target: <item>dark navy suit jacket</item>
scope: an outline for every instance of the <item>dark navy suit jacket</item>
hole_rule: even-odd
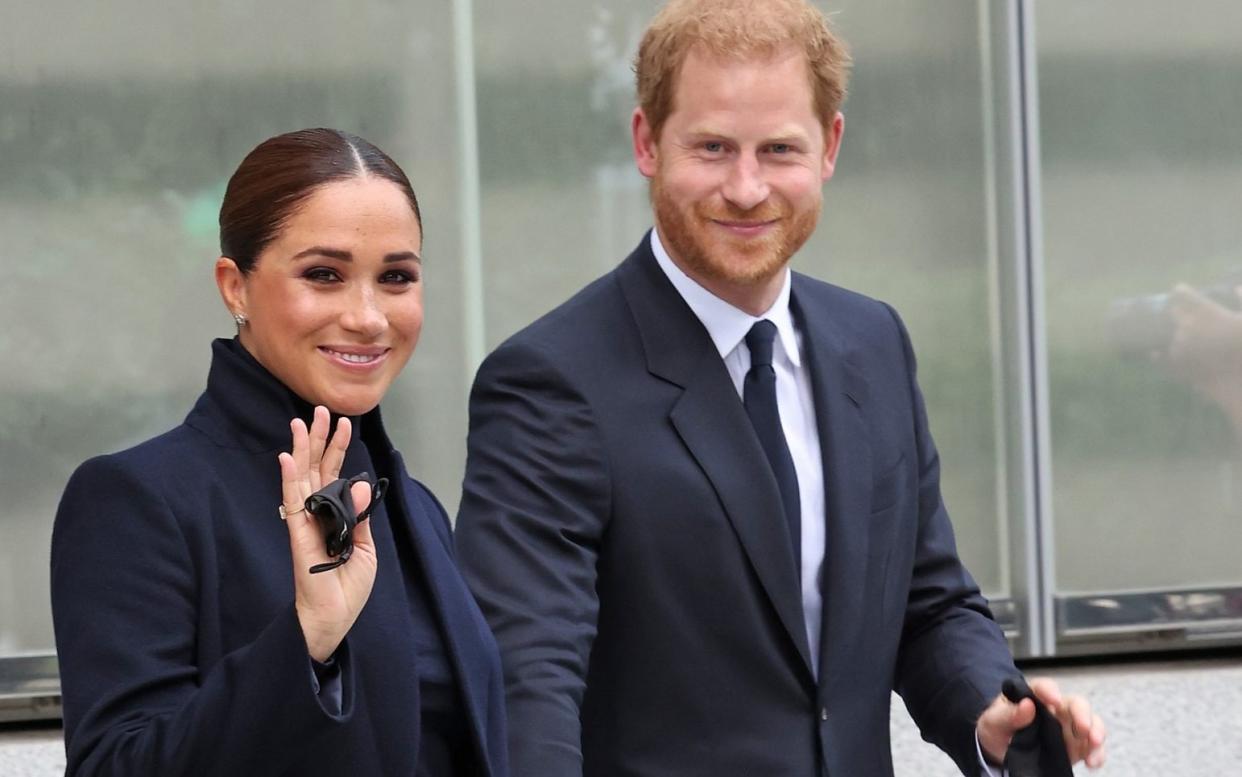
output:
[[[512,770],[521,777],[723,777],[862,777],[892,774],[889,735],[890,690],[899,690],[926,738],[944,748],[968,775],[979,771],[973,731],[975,720],[1014,669],[1005,640],[960,560],[939,490],[939,460],[928,429],[909,339],[895,312],[875,301],[795,273],[791,299],[809,361],[824,468],[827,537],[820,673],[812,672],[794,560],[774,478],[728,373],[707,332],[659,269],[646,239],[621,266],[499,347],[480,368],[471,397],[468,463],[456,534],[460,563],[501,645],[508,697]]]
[[[335,656],[341,685],[338,703],[317,695],[307,651],[294,609],[289,534],[275,511],[281,500],[277,453],[290,447],[288,420],[306,412],[286,389],[235,344],[217,341],[207,389],[182,426],[127,451],[90,460],[74,473],[60,505],[53,536],[51,591],[62,684],[68,775],[332,775],[414,775],[419,747],[419,668],[402,574],[417,576],[439,625],[449,662],[458,682],[481,775],[507,775],[499,655],[485,623],[453,563],[449,523],[440,505],[423,486],[409,478],[399,454],[391,450],[393,477],[387,515],[405,526],[372,520],[380,566],[372,596]],[[378,410],[357,420],[342,475],[354,475],[367,456],[358,433],[359,425],[379,425]],[[395,554],[393,532],[411,538],[418,569],[403,569]],[[380,428],[379,441],[392,450]]]

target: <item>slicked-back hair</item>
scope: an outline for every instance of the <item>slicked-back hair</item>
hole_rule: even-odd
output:
[[[365,139],[337,129],[314,128],[285,133],[264,141],[247,154],[228,182],[219,216],[221,255],[232,259],[243,273],[250,272],[264,248],[276,239],[287,220],[316,189],[328,183],[358,177],[375,176],[395,183],[406,196],[421,230],[421,214],[415,193],[406,174],[387,154]]]

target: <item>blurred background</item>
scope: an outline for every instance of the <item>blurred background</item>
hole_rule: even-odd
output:
[[[1018,656],[1043,658],[1242,644],[1242,316],[1235,288],[1242,280],[1242,9],[1237,0],[1195,0],[1193,14],[1154,0],[886,0],[824,3],[856,56],[842,153],[820,227],[794,268],[887,300],[902,311],[913,336],[961,552],[991,600]],[[274,133],[328,125],[360,134],[387,150],[410,173],[424,210],[427,319],[418,352],[384,405],[390,432],[413,470],[455,511],[463,468],[467,391],[485,352],[625,257],[650,225],[646,186],[630,158],[631,58],[656,0],[361,0],[248,2],[0,0],[0,599],[0,718],[55,717],[58,691],[47,589],[49,537],[57,500],[73,467],[92,455],[122,449],[178,424],[204,386],[211,339],[234,332],[212,280],[218,209],[227,177],[250,148]]]

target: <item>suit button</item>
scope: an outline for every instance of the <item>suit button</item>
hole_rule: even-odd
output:
[[[823,722],[828,720],[828,712],[826,708],[821,708],[820,713],[820,718]]]

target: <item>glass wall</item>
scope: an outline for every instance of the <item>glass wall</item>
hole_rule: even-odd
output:
[[[55,0],[32,5],[0,1],[0,229],[6,250],[0,258],[0,492],[7,508],[0,524],[0,657],[51,653],[47,587],[48,542],[57,501],[71,470],[86,457],[130,446],[178,423],[203,387],[211,339],[233,333],[212,281],[217,212],[226,177],[249,148],[272,134],[304,126],[339,126],[371,138],[404,164],[420,194],[425,220],[426,324],[417,355],[385,404],[390,430],[414,471],[454,510],[460,490],[469,381],[482,353],[619,262],[650,224],[646,183],[633,168],[627,125],[633,104],[631,57],[658,0],[393,2],[220,4],[126,0],[99,7]],[[1025,254],[1020,112],[1016,95],[1017,1],[912,0],[902,3],[826,2],[856,56],[838,173],[827,188],[823,221],[794,267],[894,303],[914,338],[961,552],[989,596],[1022,605],[1046,581],[1065,599],[1104,592],[1239,585],[1242,382],[1235,283],[1242,282],[1242,156],[1234,129],[1242,118],[1242,12],[1231,2],[1212,0],[1170,32],[1167,8],[1154,3],[1040,2],[1034,15],[1039,116],[1028,117],[1042,147],[1042,257]],[[1052,500],[1042,506],[1054,575],[1043,582],[1026,554],[1036,517],[1027,483],[1039,476]],[[1034,469],[1030,393],[1045,390],[1051,473]],[[1042,274],[1045,330],[1029,332],[1024,279],[1031,268]],[[1029,379],[1029,348],[1044,343],[1047,371]],[[1167,295],[1179,281],[1201,290]]]
[[[1242,331],[1238,288],[1242,283],[1242,91],[1242,5],[1224,0],[1196,3],[1194,13],[1175,13],[1157,1],[1096,3],[1044,0],[1036,4],[1048,386],[1056,593],[1066,602],[1095,599],[1096,625],[1132,625],[1169,619],[1177,614],[1144,598],[1098,597],[1107,592],[1160,592],[1242,585]],[[1228,599],[1203,593],[1182,612],[1226,607]],[[1081,608],[1062,611],[1062,630],[1083,626]]]
[[[0,74],[0,224],[8,249],[0,305],[0,351],[9,367],[0,378],[1,483],[9,506],[0,569],[0,655],[48,651],[52,646],[46,589],[48,536],[59,492],[73,467],[88,456],[127,447],[179,422],[203,386],[210,338],[232,334],[212,280],[218,205],[227,175],[246,151],[265,136],[301,126],[336,125],[370,137],[407,165],[426,211],[427,325],[413,365],[386,405],[395,439],[452,511],[458,497],[469,376],[479,354],[620,261],[650,224],[645,182],[633,168],[627,132],[633,97],[631,61],[641,30],[660,3],[502,3],[329,4],[314,11],[288,1],[251,6],[125,1],[105,12],[58,0],[10,12],[0,40],[10,55]],[[801,269],[886,298],[903,310],[923,360],[922,377],[946,465],[946,493],[959,525],[962,550],[988,590],[1005,592],[993,355],[998,347],[992,310],[984,187],[989,170],[982,148],[986,39],[980,37],[977,2],[927,2],[880,11],[862,2],[843,3],[836,19],[859,57],[840,172],[829,188],[824,223],[798,262]],[[479,180],[461,178],[473,156]]]

